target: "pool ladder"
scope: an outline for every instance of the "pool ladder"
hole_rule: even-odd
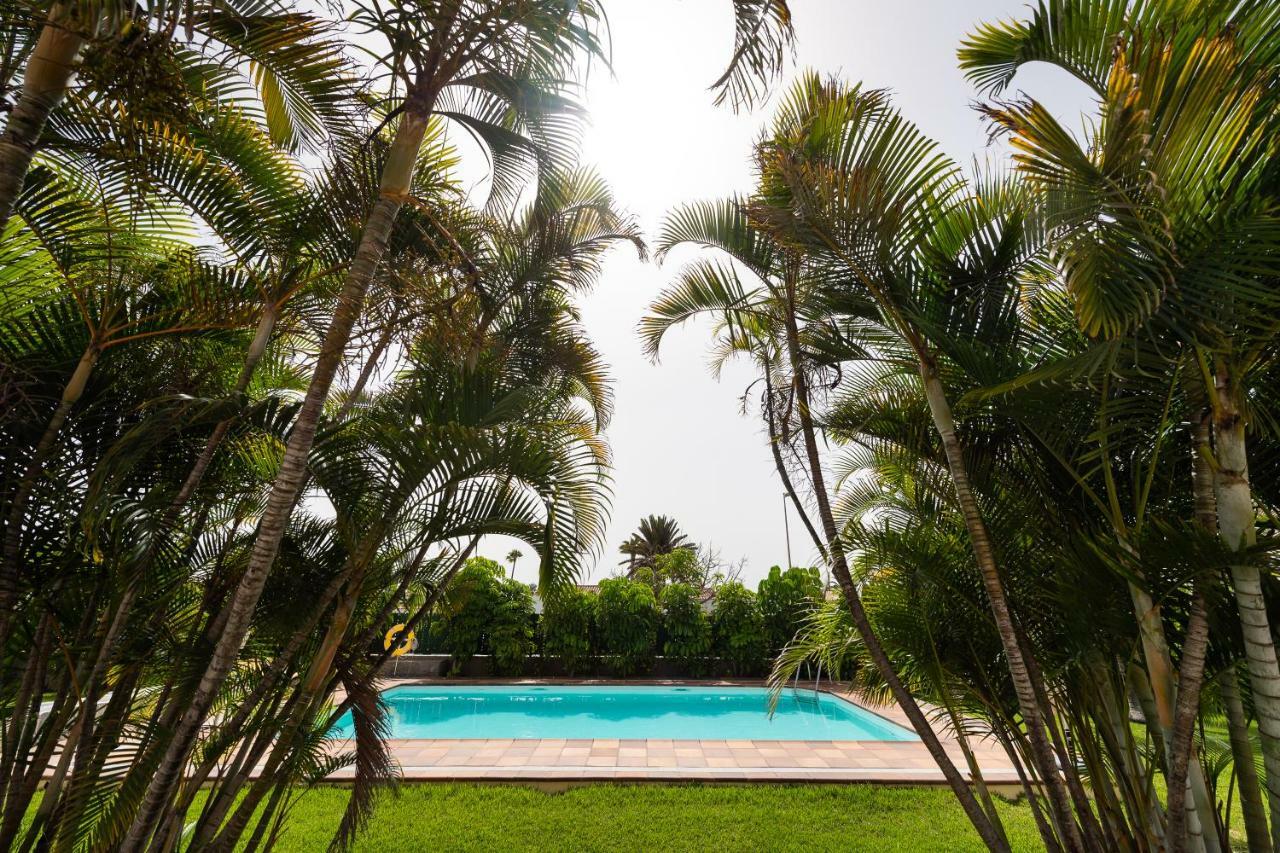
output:
[[[816,677],[815,676],[812,692],[813,696],[811,700],[817,702],[817,695],[820,689],[820,682],[822,674],[822,662],[820,659],[818,663]],[[800,669],[798,666],[793,681],[793,694],[799,699],[802,695],[799,691]]]

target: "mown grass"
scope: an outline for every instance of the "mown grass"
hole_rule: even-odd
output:
[[[824,850],[926,853],[930,851],[979,851],[984,849],[948,789],[844,785],[594,785],[553,793],[518,785],[409,784],[380,800],[373,820],[356,845],[357,851],[419,850],[448,851],[627,851],[730,850],[755,851]],[[321,787],[303,794],[292,813],[278,851],[321,851],[328,845],[347,800],[347,790]],[[1000,812],[1015,851],[1042,850],[1028,806],[1000,803]]]

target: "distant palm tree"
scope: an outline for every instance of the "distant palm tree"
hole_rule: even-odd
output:
[[[637,533],[632,534],[618,549],[627,557],[622,562],[628,566],[628,577],[641,567],[652,567],[655,557],[682,549],[693,549],[693,544],[680,530],[674,519],[666,516],[651,515],[641,520]]]
[[[511,564],[511,576],[514,580],[514,573],[516,564],[518,560],[523,554],[517,549],[513,548],[506,556],[505,560]]]

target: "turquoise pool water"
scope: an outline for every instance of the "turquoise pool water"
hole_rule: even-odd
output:
[[[768,690],[746,687],[590,686],[513,685],[509,686],[402,686],[384,693],[391,715],[391,738],[555,738],[817,740],[917,740],[914,733],[834,696],[802,690],[785,690],[772,717],[768,713]],[[333,733],[337,737],[351,736],[350,715],[341,718]]]

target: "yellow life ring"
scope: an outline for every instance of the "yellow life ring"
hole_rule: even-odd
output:
[[[409,653],[415,646],[415,634],[412,630],[400,637],[406,626],[403,622],[393,626],[386,634],[384,638],[384,649],[388,649],[392,649],[391,656],[396,657]],[[399,644],[393,649],[391,648],[398,640]]]

